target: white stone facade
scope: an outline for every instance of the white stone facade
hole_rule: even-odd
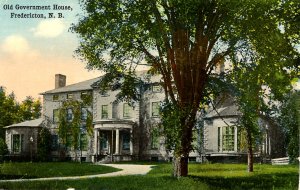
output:
[[[155,142],[151,134],[152,128],[156,127],[159,120],[158,116],[152,114],[153,107],[163,101],[164,95],[162,90],[157,90],[153,91],[152,87],[155,83],[149,85],[142,94],[142,101],[135,103],[133,107],[129,106],[126,102],[115,102],[118,91],[112,91],[108,90],[105,94],[101,93],[97,87],[92,87],[93,83],[99,81],[99,79],[90,80],[89,85],[85,81],[81,83],[71,85],[71,87],[67,86],[48,91],[43,94],[43,117],[50,121],[49,127],[53,136],[57,135],[58,130],[58,126],[54,118],[54,110],[59,109],[63,101],[67,100],[68,94],[72,94],[72,100],[81,100],[81,92],[88,92],[92,94],[92,106],[88,109],[92,110],[93,120],[93,135],[89,135],[88,140],[88,151],[80,151],[80,155],[87,161],[106,160],[113,161],[139,159],[148,160],[168,160],[169,157],[164,146],[164,138],[160,136],[155,138]],[[74,157],[74,151],[69,151],[67,154],[68,157]],[[54,150],[52,153],[54,157],[59,157],[59,152]],[[159,81],[159,77],[155,77],[150,81]],[[155,146],[152,144],[156,142]]]
[[[65,82],[66,77],[62,75],[56,75],[56,83],[57,88],[43,93],[43,121],[50,130],[53,140],[52,144],[53,146],[52,155],[53,159],[58,159],[62,156],[58,134],[58,122],[55,118],[55,110],[57,110],[62,106],[63,102],[69,99],[81,101],[82,93],[89,93],[92,97],[92,105],[85,108],[92,112],[93,120],[93,133],[89,134],[84,130],[85,120],[82,120],[82,124],[81,136],[86,140],[85,147],[77,150],[68,149],[63,156],[73,159],[80,157],[84,161],[101,161],[106,162],[128,160],[162,160],[167,161],[172,158],[172,154],[166,150],[164,143],[165,138],[161,135],[154,135],[153,130],[158,126],[160,119],[157,111],[157,107],[164,99],[164,93],[158,84],[160,76],[152,77],[149,83],[140,89],[141,95],[141,100],[135,103],[132,108],[127,102],[116,102],[116,96],[118,92],[109,90],[105,93],[100,93],[99,89],[94,84],[101,78],[97,78],[66,86],[62,86]],[[240,144],[242,140],[236,125],[239,114],[238,109],[231,101],[218,108],[218,113],[212,109],[204,118],[202,127],[196,127],[195,130],[196,137],[193,143],[195,150],[190,153],[190,161],[194,161],[201,162],[207,158],[246,155],[245,151],[241,149]],[[11,127],[6,130],[6,141],[12,153],[12,134],[27,134],[22,138],[27,139],[24,145],[28,154],[28,139],[29,129],[33,130],[27,124],[25,128]],[[260,153],[270,156],[274,149],[272,146],[272,138],[273,133],[266,131]],[[37,129],[35,133],[34,139],[37,135]],[[36,148],[33,149],[36,153]]]

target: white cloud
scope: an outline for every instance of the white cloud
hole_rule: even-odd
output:
[[[27,39],[20,35],[11,35],[7,37],[6,37],[3,42],[1,42],[0,48],[1,60],[5,60],[10,62],[11,63],[20,63],[24,62],[25,59],[28,59],[33,60],[39,56],[39,52],[32,48],[27,40]]]
[[[32,29],[33,32],[35,36],[49,38],[53,38],[58,36],[64,32],[65,28],[66,28],[64,23],[63,22],[63,21],[57,19],[53,19],[51,20],[44,20],[39,23],[37,27]]]
[[[5,53],[10,53],[8,54],[17,53],[22,53],[20,54],[26,53],[28,52],[30,48],[27,40],[23,37],[19,35],[11,35],[6,38],[1,46],[2,51]]]

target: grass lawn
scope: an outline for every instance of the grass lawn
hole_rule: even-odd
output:
[[[120,170],[111,167],[95,165],[87,163],[81,163],[83,164],[72,162],[67,163],[63,162],[37,163],[24,162],[16,163],[8,162],[6,163],[0,164],[1,173],[0,174],[0,179],[6,179],[35,178],[50,177],[73,176],[90,175],[95,174],[108,173],[118,171]]]
[[[96,189],[115,190],[119,189],[126,190],[157,189],[168,190],[219,189],[281,189],[296,190],[298,185],[298,165],[281,166],[261,165],[255,165],[254,168],[255,172],[250,174],[247,171],[247,166],[244,164],[190,164],[189,166],[190,176],[178,179],[171,178],[171,164],[158,164],[149,174],[142,176],[126,176],[88,179],[57,181],[48,181],[13,183],[0,183],[0,188],[7,189],[66,189],[70,187],[77,189]]]

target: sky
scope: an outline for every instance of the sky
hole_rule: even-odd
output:
[[[54,85],[55,74],[63,74],[67,76],[67,85],[97,77],[101,74],[99,71],[88,71],[85,67],[85,63],[78,58],[74,52],[78,46],[79,39],[77,35],[68,31],[72,23],[78,23],[79,15],[83,14],[79,4],[79,0],[0,0],[0,85],[6,88],[7,93],[14,92],[18,101],[24,100],[27,96],[31,96],[35,98],[41,98],[40,93],[53,89]],[[46,18],[11,18],[11,14],[44,14]],[[50,6],[51,10],[19,10],[25,6]],[[70,6],[72,10],[53,10],[54,3],[60,6]],[[54,13],[55,18],[48,18],[49,13]],[[58,18],[58,13],[62,13],[63,18]]]

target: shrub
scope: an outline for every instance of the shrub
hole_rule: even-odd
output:
[[[37,157],[39,161],[49,161],[50,159],[51,144],[51,135],[50,131],[46,128],[42,128],[39,133],[38,137],[37,148]]]

